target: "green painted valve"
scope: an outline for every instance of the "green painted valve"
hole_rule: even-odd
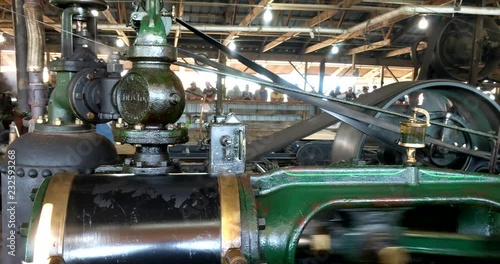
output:
[[[130,47],[128,59],[133,62],[133,67],[115,86],[113,92],[113,103],[125,121],[130,124],[142,124],[146,126],[152,126],[159,127],[176,122],[182,114],[185,104],[185,98],[183,86],[180,80],[170,69],[170,63],[175,61],[177,56],[175,48],[167,44],[167,31],[170,27],[170,22],[166,25],[164,21],[171,21],[161,16],[160,3],[155,0],[147,0],[146,6],[147,15],[143,17],[134,45]]]

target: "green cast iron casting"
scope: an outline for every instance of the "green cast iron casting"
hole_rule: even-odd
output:
[[[57,72],[56,87],[50,96],[48,108],[49,122],[53,122],[56,118],[60,118],[64,124],[69,124],[74,122],[75,116],[72,111],[69,103],[68,94],[68,85],[75,73],[73,72]]]
[[[146,7],[147,15],[142,19],[135,43],[130,48],[128,59],[133,61],[133,67],[115,86],[113,90],[113,104],[126,122],[130,124],[142,124],[148,126],[163,126],[174,123],[178,120],[184,111],[185,97],[183,86],[179,78],[171,71],[169,62],[176,60],[176,50],[167,45],[167,32],[161,14],[159,0],[146,0]]]
[[[257,218],[265,218],[266,228],[259,232],[259,243],[264,259],[267,263],[294,263],[297,244],[301,233],[308,221],[318,212],[330,208],[373,208],[406,207],[414,205],[453,204],[469,205],[492,208],[498,213],[500,209],[500,178],[490,175],[465,173],[465,172],[449,172],[411,167],[364,167],[360,168],[312,169],[293,169],[279,170],[267,175],[251,177],[252,187],[260,192],[256,198]],[[437,247],[425,249],[429,252],[443,253],[443,248],[448,248],[453,245],[464,246],[458,251],[464,254],[491,256],[491,245],[481,240],[471,251],[466,248],[471,242],[466,242],[456,238],[417,238],[403,236],[401,243],[414,252],[420,252],[424,240]]]

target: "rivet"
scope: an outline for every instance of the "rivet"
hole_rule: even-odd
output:
[[[22,168],[18,168],[16,171],[17,176],[22,177],[24,177],[25,173],[25,172]]]
[[[38,174],[38,173],[35,169],[31,169],[30,171],[29,169],[28,176],[32,178],[36,178]]]
[[[50,170],[46,169],[42,171],[42,177],[48,177],[52,175],[52,172]]]

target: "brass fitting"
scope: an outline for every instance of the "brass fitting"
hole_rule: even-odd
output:
[[[235,248],[231,248],[225,254],[223,263],[226,264],[247,264],[247,262],[243,254],[240,249]]]
[[[38,124],[42,124],[45,123],[44,118],[42,116],[38,116],[36,120],[37,125]]]
[[[406,249],[402,247],[385,247],[378,252],[378,259],[380,264],[405,264],[409,262],[410,260],[410,256]]]
[[[53,125],[57,126],[61,126],[63,123],[61,118],[57,117],[56,117],[53,122]]]

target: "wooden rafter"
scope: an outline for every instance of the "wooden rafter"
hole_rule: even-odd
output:
[[[346,67],[342,66],[338,67],[332,74],[332,76],[336,76],[342,72]]]
[[[329,46],[336,43],[349,39],[353,38],[358,37],[374,30],[379,29],[408,18],[414,15],[410,14],[398,14],[391,18],[380,22],[371,24],[369,23],[361,29],[355,30],[349,32],[332,38],[313,45],[308,47],[305,51],[305,53],[310,53]],[[434,5],[440,5],[448,3],[453,1],[445,0],[434,0],[429,4]],[[395,10],[391,12],[398,12]],[[361,23],[365,25],[365,22]]]
[[[272,2],[274,0],[261,0],[257,5],[257,6],[251,9],[249,13],[239,24],[239,26],[247,26],[264,10],[265,6]],[[231,40],[241,32],[239,31],[234,31],[229,33],[229,35],[223,42],[224,45],[227,45],[229,42]]]
[[[55,21],[49,17],[45,15],[42,16],[43,19],[42,19],[44,23],[55,23]],[[11,5],[12,7],[12,1],[10,0],[4,0],[6,3]],[[53,27],[53,29],[59,32],[61,32],[61,28]],[[5,30],[3,31],[7,33],[9,33],[5,31]],[[12,31],[13,33],[13,30]]]
[[[391,41],[390,39],[386,39],[384,40],[366,45],[358,47],[348,50],[346,54],[349,55],[360,53],[384,47],[391,45]]]
[[[2,63],[3,65],[14,66],[16,65],[15,58],[12,57],[14,57],[14,53],[10,54],[3,53],[1,54],[2,58]]]
[[[383,35],[384,39],[389,39],[392,33],[394,27],[396,23],[394,23],[388,28],[390,29],[386,32],[387,33]]]
[[[231,25],[234,25],[235,23],[236,17],[238,10],[238,0],[235,0],[235,6],[234,4],[233,14],[231,22]]]
[[[337,28],[340,28],[341,27],[343,22],[344,22],[345,14],[346,16],[347,11],[342,11],[342,12],[341,16],[337,25]]]
[[[411,52],[411,47],[407,47],[403,48],[387,52],[385,56],[386,57],[392,57],[401,55],[406,54]],[[418,51],[422,50],[427,48],[427,43],[423,42],[418,45],[417,50]]]
[[[412,77],[414,73],[413,70],[413,69],[411,70],[407,73],[400,77],[399,79],[404,80]]]
[[[313,27],[329,19],[333,16],[339,12],[339,10],[328,10],[320,13],[316,16],[307,21],[306,26],[309,27]],[[266,45],[265,46],[263,52],[269,51],[271,49],[296,36],[297,36],[301,33],[296,33],[288,32],[283,34],[277,38]],[[336,8],[344,7],[349,7],[356,1],[350,0],[352,1],[345,1],[334,7],[338,7]]]
[[[378,72],[379,74],[380,69],[379,67],[375,68],[375,67],[373,68],[368,72],[361,77],[366,78],[370,78],[377,74]]]
[[[110,24],[118,24],[118,23],[113,16],[109,10],[108,8],[107,10],[106,10],[102,12],[103,14]],[[123,30],[116,30],[117,34],[120,35],[124,43],[128,46],[130,46],[130,41],[128,37]]]
[[[183,2],[184,1],[180,0],[179,4],[178,5],[178,17],[182,18],[183,16],[184,7]],[[180,29],[177,29],[175,33],[174,43],[174,47],[178,47],[178,42],[180,37],[180,33],[181,33]]]

